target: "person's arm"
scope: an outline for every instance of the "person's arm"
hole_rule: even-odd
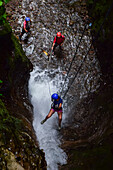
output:
[[[24,20],[24,26],[23,27],[26,33],[27,32],[29,31],[26,29],[26,22]]]
[[[59,109],[62,108],[62,103],[59,104]]]
[[[24,28],[25,32],[27,32],[29,31],[25,29],[27,28]]]
[[[56,37],[55,37],[53,42],[52,49],[53,50],[56,40]]]
[[[54,103],[52,103],[51,106],[51,108],[54,108]]]
[[[55,43],[53,43],[52,47],[52,51],[53,50]]]

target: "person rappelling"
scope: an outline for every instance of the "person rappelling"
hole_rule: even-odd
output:
[[[52,94],[51,99],[53,102],[51,105],[51,108],[48,114],[45,118],[45,119],[41,121],[41,124],[45,123],[47,119],[48,119],[56,112],[57,112],[59,120],[59,131],[61,128],[62,114],[62,106],[63,102],[60,96],[59,97],[57,93],[53,93],[55,94]]]
[[[57,34],[54,39],[52,47],[52,53],[54,56],[54,51],[57,46],[59,46],[60,50],[64,42],[65,38],[61,33],[62,32],[57,32]]]
[[[22,30],[19,36],[19,40],[21,41],[21,37],[22,37],[24,33],[26,33],[30,32],[31,21],[29,17],[26,17],[24,22],[23,23]]]

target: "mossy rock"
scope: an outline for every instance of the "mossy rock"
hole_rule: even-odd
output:
[[[3,36],[12,32],[11,26],[6,22],[7,23],[3,23],[1,26],[0,24],[0,36]]]

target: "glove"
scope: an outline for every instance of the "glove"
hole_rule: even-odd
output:
[[[58,109],[59,108],[58,103],[56,106],[55,104],[55,109]]]

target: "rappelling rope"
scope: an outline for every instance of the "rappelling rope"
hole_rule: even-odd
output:
[[[64,83],[62,87],[62,89],[64,88],[66,80],[67,80],[68,76],[72,66],[72,64],[75,58],[80,45],[82,39],[84,34],[87,27],[87,24],[86,24],[82,33],[82,35],[78,44],[73,58],[68,69],[67,74],[65,78]],[[62,91],[61,91],[60,95],[62,95]],[[60,90],[59,89],[59,91],[60,91]]]
[[[53,50],[51,50],[49,58],[47,65],[47,69],[49,70],[49,65],[51,61],[52,51]],[[51,95],[51,90],[49,80],[49,76],[47,81],[48,83],[49,91],[50,97]]]
[[[65,85],[65,83],[67,79],[72,66],[72,64],[74,61],[78,50],[82,39],[86,29],[89,24],[87,23],[86,22],[84,29],[82,33],[82,35],[78,44],[73,58],[71,63],[70,64],[69,68],[68,69],[67,74],[64,81],[63,85],[64,86],[59,89],[59,92],[61,96],[62,94],[62,90],[60,90],[62,88],[63,89]],[[98,0],[95,0],[92,6],[92,10],[93,9],[97,1]]]
[[[62,98],[64,99],[70,88],[78,74],[87,56],[94,42],[99,36],[101,30],[105,21],[109,14],[113,6],[113,1],[109,8],[104,19],[103,23],[102,23],[98,32],[96,36],[93,40],[88,51],[87,52],[81,64],[78,69],[78,70],[75,75],[73,79],[67,89]]]

